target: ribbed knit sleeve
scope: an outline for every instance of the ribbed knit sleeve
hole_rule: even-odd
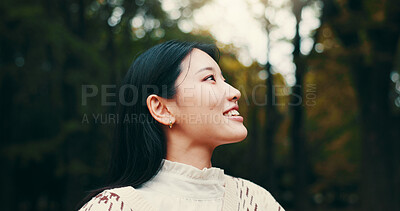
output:
[[[225,175],[225,185],[226,185],[225,189],[224,202],[223,207],[223,211],[226,211],[239,210],[239,202],[240,202],[237,194],[238,190],[237,185],[236,178],[234,178],[228,175]]]
[[[82,207],[79,211],[130,211],[134,210],[147,211],[152,211],[155,209],[145,200],[131,187],[127,186],[128,187],[117,188],[103,191],[93,198]]]

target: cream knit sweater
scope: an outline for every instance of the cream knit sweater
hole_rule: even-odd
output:
[[[226,175],[223,170],[215,167],[201,170],[185,164],[164,160],[164,165],[158,174],[151,180],[146,183],[141,187],[136,189],[130,186],[106,190],[94,197],[79,210],[84,211],[140,211],[156,211],[183,210],[187,211],[192,210],[203,210],[208,211],[212,210],[233,211],[285,211],[267,190],[247,180]]]

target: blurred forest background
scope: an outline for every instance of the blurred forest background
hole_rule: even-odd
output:
[[[119,83],[136,55],[154,45],[171,39],[204,41],[217,43],[221,50],[220,66],[229,81],[243,93],[239,105],[250,135],[241,143],[217,147],[212,164],[225,169],[226,173],[252,180],[269,190],[287,210],[400,210],[400,1],[392,0],[290,0],[277,5],[267,0],[241,0],[248,5],[255,5],[262,15],[253,14],[269,41],[265,55],[278,42],[288,43],[291,62],[296,66],[291,79],[280,73],[271,53],[263,63],[255,60],[246,63],[239,59],[239,46],[219,41],[214,34],[205,29],[193,29],[191,21],[194,13],[210,4],[214,0],[175,0],[173,12],[167,3],[172,1],[144,0],[1,0],[0,5],[0,93],[1,175],[1,210],[72,210],[88,191],[102,184],[106,170],[110,144],[113,138],[113,125],[106,115],[114,112],[114,106],[104,106],[100,94],[83,103],[82,85],[94,85],[100,87]],[[274,31],[286,20],[275,20],[273,15],[284,9],[292,17],[295,31],[292,36],[277,36]],[[317,25],[308,33],[302,33],[302,20],[306,10],[318,10]],[[92,114],[101,114],[102,122],[94,122]],[[110,93],[117,90],[113,87],[102,90]],[[89,122],[82,121],[85,114],[89,116]],[[308,50],[301,49],[307,42],[310,46]]]

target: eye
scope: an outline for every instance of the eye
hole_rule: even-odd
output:
[[[214,81],[216,81],[214,75],[210,75],[208,76],[203,80],[205,81],[210,80],[210,79]]]

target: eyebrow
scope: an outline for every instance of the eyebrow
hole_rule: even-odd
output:
[[[212,67],[206,67],[202,68],[195,73],[197,74],[203,71],[208,70],[216,72],[214,71],[216,70]],[[221,75],[223,75],[222,72],[221,70]]]

